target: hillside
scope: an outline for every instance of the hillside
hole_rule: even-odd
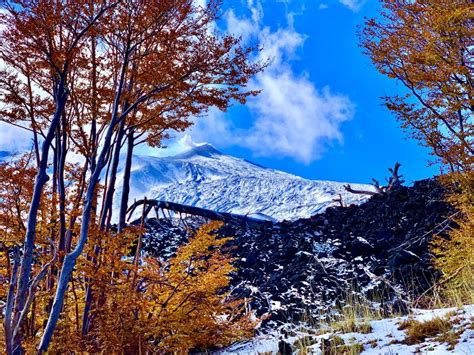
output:
[[[358,204],[366,200],[367,196],[350,194],[344,190],[344,183],[327,181],[308,180],[294,175],[260,166],[245,160],[221,153],[209,144],[200,144],[181,154],[172,157],[134,156],[131,177],[131,190],[130,201],[146,197],[219,211],[247,215],[269,220],[295,220],[299,218],[307,218],[336,204],[332,199],[341,194],[346,205]],[[351,184],[354,188],[371,190],[371,185]],[[117,193],[121,193],[121,179],[119,179]],[[119,198],[114,208],[118,208]]]
[[[226,224],[220,231],[222,235],[235,237],[230,245],[238,270],[232,281],[232,295],[251,299],[250,306],[259,316],[270,315],[265,322],[271,328],[290,320],[298,321],[306,317],[313,319],[327,316],[326,312],[346,303],[347,292],[353,292],[364,300],[379,299],[387,311],[404,312],[413,300],[431,285],[438,275],[433,268],[428,245],[433,232],[445,229],[445,219],[454,211],[443,199],[444,190],[434,179],[415,182],[414,187],[402,187],[383,195],[378,195],[359,206],[329,208],[325,212],[306,219],[276,223],[262,221],[259,225],[247,225],[245,221]],[[174,219],[149,219],[148,224],[149,231],[145,239],[145,249],[148,253],[165,259],[171,256],[178,245],[186,241],[191,227],[204,222],[198,218],[184,220]]]

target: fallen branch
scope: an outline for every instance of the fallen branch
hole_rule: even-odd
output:
[[[370,196],[381,194],[378,192],[366,190],[358,190],[352,189],[351,185],[349,184],[345,184],[347,185],[344,185],[345,190],[351,193],[357,194],[370,195],[372,195]]]
[[[213,220],[219,220],[224,222],[245,223],[249,225],[261,225],[269,222],[247,216],[223,212],[218,212],[202,208],[175,203],[151,199],[142,199],[134,202],[127,210],[128,216],[127,221],[130,220],[134,212],[139,206],[145,205],[149,206],[145,210],[143,218],[146,218],[148,214],[153,208],[156,210],[160,209],[185,214],[199,216]]]
[[[401,165],[400,163],[396,162],[394,168],[387,168],[391,174],[390,179],[387,179],[387,186],[380,186],[378,180],[372,178],[372,184],[376,190],[374,191],[362,190],[358,190],[352,189],[351,185],[348,184],[344,185],[345,190],[351,193],[358,194],[368,195],[372,196],[375,195],[382,194],[395,188],[400,186],[404,183],[403,176],[399,175],[398,171]]]

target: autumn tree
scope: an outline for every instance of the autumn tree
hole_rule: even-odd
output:
[[[378,18],[368,19],[362,33],[362,45],[376,67],[381,73],[402,83],[406,90],[403,94],[383,98],[388,109],[392,111],[406,130],[422,144],[428,147],[441,164],[444,171],[449,173],[444,178],[457,192],[450,196],[449,200],[461,211],[455,220],[461,227],[453,231],[449,240],[438,240],[436,251],[439,257],[436,262],[445,274],[445,278],[451,278],[453,273],[471,275],[471,286],[474,267],[472,258],[465,258],[463,254],[472,250],[474,165],[474,89],[473,66],[474,6],[471,0],[381,0],[383,8]]]
[[[406,94],[384,97],[385,104],[399,119],[403,128],[408,129],[413,136],[431,149],[433,154],[440,159],[451,171],[472,170],[474,147],[473,137],[474,133],[473,118],[474,109],[473,78],[473,56],[472,39],[474,35],[474,6],[470,0],[445,1],[441,0],[398,0],[394,1],[382,0],[383,9],[379,18],[367,20],[362,36],[362,44],[378,70],[389,77],[396,79],[406,87]]]
[[[249,59],[254,49],[241,47],[238,38],[218,33],[213,26],[219,12],[219,1],[212,1],[203,9],[190,0],[144,1],[69,1],[49,0],[27,1],[2,1],[0,58],[5,68],[0,74],[0,120],[32,131],[36,176],[26,214],[22,212],[22,222],[25,226],[21,257],[11,273],[9,288],[9,309],[3,321],[6,327],[14,330],[7,339],[7,353],[19,352],[28,339],[42,334],[39,352],[47,350],[57,325],[68,320],[59,316],[72,296],[81,316],[82,336],[86,336],[89,329],[95,329],[88,312],[109,296],[93,291],[92,274],[83,273],[76,280],[81,286],[74,285],[73,270],[83,257],[99,271],[104,242],[94,237],[119,238],[110,228],[118,162],[126,139],[129,145],[125,167],[130,171],[133,148],[144,141],[157,146],[170,129],[182,130],[190,125],[190,118],[205,111],[212,105],[224,111],[233,101],[241,102],[257,92],[245,90],[246,84],[252,75],[262,69],[262,64],[252,64]],[[44,311],[39,326],[30,308],[36,301]],[[126,211],[128,200],[126,189],[129,177],[125,179],[122,210]],[[44,217],[46,228],[40,228],[39,213],[44,210],[48,212]],[[31,332],[24,333],[26,321],[31,327]],[[120,230],[125,229],[122,212]],[[39,246],[45,240],[52,241],[49,245]],[[85,299],[78,304],[77,297]]]
[[[48,179],[47,170],[50,147],[54,139],[64,111],[69,92],[68,87],[70,69],[75,64],[76,54],[87,32],[102,15],[112,6],[108,2],[103,2],[92,8],[92,11],[84,11],[83,7],[85,2],[81,1],[68,3],[44,1],[15,1],[14,3],[1,2],[6,12],[1,14],[2,36],[2,60],[7,63],[7,69],[19,69],[14,66],[8,66],[8,53],[18,52],[31,58],[33,67],[36,72],[43,74],[44,83],[53,96],[51,102],[53,109],[53,113],[45,131],[42,147],[38,154],[39,159],[34,187],[27,219],[25,237],[19,271],[17,288],[15,292],[14,307],[11,320],[6,321],[18,322],[26,306],[33,262],[33,256],[37,232],[38,212],[40,208],[42,194]],[[9,351],[15,351],[20,346],[21,338],[21,326],[12,344],[8,344]],[[30,126],[35,130],[33,121]],[[17,78],[22,73],[17,71]]]

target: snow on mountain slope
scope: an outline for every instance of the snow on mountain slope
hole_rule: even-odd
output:
[[[200,144],[181,154],[172,157],[134,156],[131,178],[131,193],[129,201],[146,197],[219,211],[253,216],[257,218],[280,220],[293,220],[307,217],[322,212],[328,207],[336,204],[332,199],[341,194],[345,204],[358,204],[366,200],[367,196],[357,195],[346,192],[343,187],[343,183],[326,181],[309,180],[283,172],[267,168],[221,153],[209,144]],[[354,189],[371,189],[370,185],[352,184]],[[118,181],[117,193],[121,193],[121,176]],[[118,209],[119,199],[115,199],[115,210]]]

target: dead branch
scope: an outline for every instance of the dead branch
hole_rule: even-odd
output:
[[[344,207],[342,195],[340,194],[337,195],[340,197],[336,198],[335,198],[331,201],[338,202],[340,206],[340,207]]]
[[[369,195],[371,196],[384,193],[402,185],[404,182],[403,175],[399,175],[398,171],[401,165],[399,162],[395,162],[394,168],[387,168],[391,174],[390,178],[386,179],[388,184],[385,186],[380,186],[379,181],[374,178],[373,177],[371,185],[375,187],[375,191],[361,190],[356,190],[352,188],[349,184],[344,185],[345,190],[351,193],[358,194]]]
[[[378,192],[366,190],[356,190],[352,188],[350,184],[345,184],[347,185],[344,185],[345,190],[351,193],[358,194],[369,195],[373,196],[374,195],[380,194]]]
[[[202,208],[170,202],[151,199],[145,199],[136,201],[128,208],[127,213],[129,214],[127,220],[129,220],[138,206],[148,205],[148,207],[145,211],[143,218],[147,218],[148,213],[154,208],[156,212],[158,209],[171,211],[178,213],[200,216],[212,220],[219,220],[225,222],[244,223],[258,225],[269,221],[263,221],[252,217],[246,216],[223,212],[218,212]]]
[[[404,183],[403,176],[398,174],[398,171],[401,165],[400,163],[396,162],[394,168],[392,168],[387,169],[391,172],[391,176],[388,180],[387,190],[390,190],[396,187],[400,186]]]

